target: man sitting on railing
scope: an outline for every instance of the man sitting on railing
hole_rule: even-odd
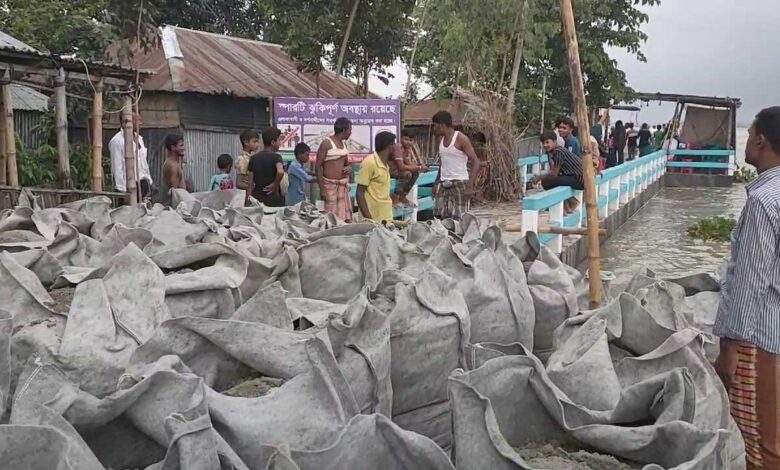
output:
[[[395,194],[393,197],[393,203],[395,207],[414,207],[416,202],[408,199],[408,193],[411,192],[418,178],[420,173],[428,171],[428,167],[422,164],[420,156],[420,151],[414,140],[414,135],[410,128],[404,128],[401,132],[401,136],[400,143],[395,145],[394,154],[391,164],[398,178]]]
[[[582,160],[566,148],[558,146],[556,133],[548,130],[542,133],[540,137],[543,147],[548,156],[550,168],[548,172],[542,175],[538,175],[533,178],[532,183],[535,184],[541,183],[544,189],[547,190],[562,186],[569,186],[576,190],[584,190]],[[573,212],[580,202],[575,198],[571,198],[564,202],[564,210],[567,215]]]

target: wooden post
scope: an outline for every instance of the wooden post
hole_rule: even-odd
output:
[[[7,184],[14,187],[18,187],[19,183],[16,157],[16,153],[13,104],[11,94],[10,74],[7,70],[3,80],[2,89],[2,95],[4,120],[5,148],[6,159],[5,166],[7,170]]]
[[[405,85],[404,93],[402,99],[403,103],[407,103],[410,101],[409,97],[409,93],[413,78],[413,68],[420,35],[420,30],[424,27],[427,8],[430,2],[423,2],[423,9],[420,18],[420,23],[417,25],[417,29],[415,33],[415,37],[411,54],[410,61],[407,67],[407,81]]]
[[[143,196],[140,183],[140,168],[138,158],[138,152],[140,148],[140,125],[137,129],[135,122],[136,117],[140,120],[141,113],[140,112],[140,100],[136,100],[133,109],[133,137],[135,145],[134,150],[135,173],[136,177],[136,188],[139,202],[142,202]],[[137,77],[135,85],[136,89],[140,86],[139,82]]]
[[[103,139],[103,130],[102,126],[103,114],[103,100],[104,82],[102,78],[96,83],[93,102],[92,119],[92,190],[98,192],[103,191],[103,172],[102,161]]]
[[[8,183],[6,174],[7,162],[7,151],[5,142],[6,122],[6,116],[4,111],[0,113],[0,185],[7,185]],[[4,101],[2,96],[2,92],[0,92],[0,107]]]
[[[594,152],[589,137],[590,131],[585,93],[580,61],[573,9],[571,0],[560,0],[562,20],[562,29],[566,45],[572,89],[572,96],[575,113],[580,131],[580,138],[583,150],[584,190],[587,215],[587,242],[588,249],[590,301],[592,309],[601,304],[602,288],[600,268],[600,250],[598,210],[594,170],[592,156]]]
[[[55,79],[55,129],[57,145],[58,165],[58,174],[61,187],[67,189],[71,187],[68,134],[67,109],[67,99],[65,73],[64,69],[60,69]]]
[[[125,145],[124,153],[125,159],[126,191],[127,189],[127,203],[131,205],[138,203],[137,193],[136,174],[135,170],[136,166],[133,123],[133,109],[132,96],[128,95],[124,97],[124,104],[122,110],[122,126]]]
[[[341,45],[336,68],[336,75],[341,77],[342,68],[346,51],[351,33],[355,17],[359,6],[360,0],[354,0],[344,37]]]
[[[525,28],[526,18],[525,12],[528,2],[527,0],[520,0],[518,7],[518,19],[516,27],[517,28],[515,48],[515,53],[512,72],[510,82],[510,93],[507,102],[507,113],[511,122],[513,117],[519,72],[523,54],[525,35]]]

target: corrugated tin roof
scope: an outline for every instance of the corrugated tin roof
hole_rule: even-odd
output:
[[[210,94],[224,94],[239,97],[255,98],[266,97],[317,97],[317,82],[313,74],[299,72],[294,61],[279,45],[175,27],[165,26],[167,39],[173,31],[183,58],[170,58],[176,69],[177,80],[172,79],[170,65],[161,46],[147,53],[136,52],[132,61],[136,67],[156,72],[144,83],[144,89],[151,91],[194,92]],[[325,98],[359,98],[355,91],[355,84],[330,72],[323,72],[319,78],[319,96]]]
[[[0,49],[5,50],[9,50],[31,54],[43,55],[43,54],[25,43],[9,35],[4,32],[0,31]]]
[[[48,106],[49,98],[45,95],[29,87],[17,84],[11,84],[11,94],[14,111],[15,110],[35,111],[44,112],[48,110]]]
[[[83,60],[70,57],[56,56],[44,51],[39,51],[20,40],[0,30],[0,61],[11,64],[31,65],[44,69],[53,69],[62,68],[67,71],[81,73],[85,71],[84,66],[85,62],[92,73],[107,77],[128,80],[135,79],[136,70],[129,67],[92,60]],[[139,78],[144,79],[148,76],[148,71],[141,70]]]

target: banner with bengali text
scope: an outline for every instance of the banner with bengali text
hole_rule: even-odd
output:
[[[393,132],[400,140],[401,108],[399,100],[375,99],[332,99],[310,98],[274,98],[273,103],[273,116],[275,126],[281,130],[283,135],[280,151],[291,153],[298,143],[305,142],[311,149],[312,153],[316,153],[320,143],[333,133],[333,126],[337,118],[346,117],[352,122],[352,134],[347,144],[351,156],[359,159],[374,152],[374,138],[379,132],[386,131]]]

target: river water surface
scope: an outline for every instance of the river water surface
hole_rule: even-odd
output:
[[[716,273],[729,253],[729,243],[717,242],[703,242],[687,236],[687,227],[703,217],[739,215],[746,199],[744,185],[735,185],[731,188],[664,188],[612,236],[601,248],[602,269],[610,271],[620,279],[624,279],[643,266],[651,269],[663,277],[676,277],[699,272]]]
[[[699,272],[716,273],[730,252],[730,243],[704,242],[690,238],[686,229],[700,218],[715,216],[739,216],[746,199],[745,186],[736,183],[732,188],[664,188],[611,237],[601,248],[602,269],[613,272],[621,282],[644,265],[664,277],[676,277]],[[736,161],[739,166],[745,165],[744,156],[748,132],[745,128],[737,129]]]

